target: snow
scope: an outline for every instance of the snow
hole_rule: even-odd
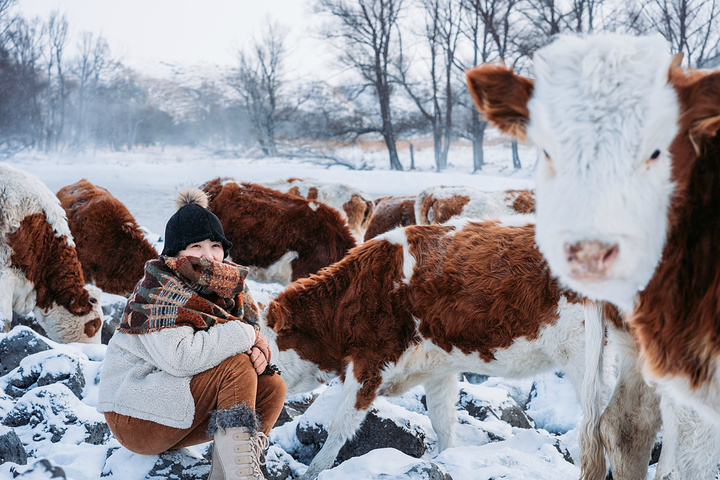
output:
[[[216,156],[206,151],[170,148],[128,152],[93,152],[69,155],[52,155],[24,152],[6,161],[11,165],[36,175],[53,191],[83,178],[105,188],[122,201],[148,233],[161,236],[166,219],[172,214],[178,186],[199,185],[218,176],[229,176],[249,182],[295,177],[309,177],[352,184],[374,197],[389,195],[413,195],[432,185],[467,185],[488,190],[531,187],[535,150],[521,145],[520,154],[525,168],[513,170],[508,143],[500,143],[485,150],[486,167],[482,173],[472,174],[472,155],[469,145],[451,148],[449,168],[439,174],[434,168],[431,149],[415,150],[416,171],[390,172],[385,153],[353,149],[338,152],[346,160],[372,168],[364,170],[271,158],[240,158]],[[461,387],[495,406],[514,398],[536,422],[538,430],[522,430],[490,416],[482,422],[459,410],[455,447],[438,454],[435,435],[421,401],[423,389],[417,386],[399,397],[377,399],[372,407],[405,428],[423,430],[428,448],[421,459],[410,457],[396,449],[379,449],[347,461],[319,475],[321,479],[417,478],[413,472],[434,463],[456,480],[502,478],[507,480],[578,479],[579,469],[565,460],[556,445],[560,445],[576,457],[579,451],[575,431],[582,414],[569,381],[559,375],[550,373],[536,378],[508,379],[491,377],[481,386],[462,381]],[[65,470],[68,480],[96,480],[104,472],[122,471],[123,480],[144,480],[158,456],[141,456],[119,448],[106,459],[108,447],[121,447],[113,437],[102,446],[82,443],[82,432],[66,434],[57,444],[30,424],[14,428],[28,450],[48,459]],[[62,383],[29,390],[18,402],[46,402],[45,410],[50,417],[61,407],[48,402],[65,402],[87,422],[103,422],[103,417],[94,409],[97,401],[97,377],[105,355],[105,345],[59,345],[45,339],[54,349],[27,357],[19,368],[47,372],[67,370],[69,362],[81,362],[86,377],[81,401]],[[340,390],[337,382],[312,392],[319,397],[305,414],[273,430],[268,458],[285,458],[295,476],[302,474],[307,466],[294,454],[307,447],[299,444],[294,430],[299,421],[328,425]],[[283,288],[279,284],[249,283],[256,301],[266,304]],[[4,418],[13,407],[13,400],[0,391],[0,415]],[[0,478],[11,478],[10,467],[20,472],[30,468],[9,463],[0,465]],[[103,305],[115,303],[120,297],[104,294]],[[409,165],[409,152],[400,150],[403,165]],[[3,336],[18,334],[24,327],[17,327]],[[506,440],[490,441],[490,436],[503,436]],[[15,371],[0,379],[3,386]],[[310,396],[295,396],[300,401]]]
[[[174,213],[174,201],[178,188],[191,185],[198,186],[217,177],[231,177],[243,182],[258,182],[297,177],[341,182],[353,185],[374,198],[389,195],[414,195],[430,185],[468,185],[487,190],[503,190],[509,188],[526,188],[532,185],[532,168],[513,170],[508,144],[501,143],[486,149],[485,156],[488,164],[483,174],[472,174],[472,154],[469,145],[450,151],[449,168],[441,173],[435,173],[431,149],[415,149],[415,171],[390,171],[386,152],[352,148],[339,151],[335,154],[355,166],[369,165],[372,169],[364,170],[352,170],[340,165],[329,166],[297,161],[291,162],[278,158],[237,158],[229,156],[214,156],[211,151],[176,148],[156,148],[140,151],[123,152],[89,151],[84,153],[51,155],[24,152],[6,161],[10,165],[36,175],[54,192],[83,178],[105,188],[126,205],[141,226],[156,234],[162,234],[166,220]],[[534,165],[536,154],[534,148],[520,146],[521,160],[529,166]],[[409,150],[399,151],[401,163],[407,168],[410,164]]]

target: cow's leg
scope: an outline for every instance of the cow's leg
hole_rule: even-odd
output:
[[[424,382],[424,386],[426,394],[426,400],[429,417],[438,439],[438,453],[454,446],[454,431],[457,420],[455,406],[457,400],[459,387],[456,373],[444,376],[432,377]]]
[[[677,405],[670,395],[662,395],[661,406],[663,421],[663,440],[661,453],[656,472],[655,480],[712,480],[716,478],[717,466],[720,461],[720,432],[712,421],[705,419],[690,407]]]
[[[367,414],[367,410],[358,410],[355,406],[358,392],[361,386],[354,377],[351,366],[349,367],[343,385],[341,399],[332,418],[326,441],[321,449],[312,461],[302,480],[313,480],[324,470],[332,466],[340,450],[347,441],[353,437]]]
[[[618,374],[617,382],[611,398],[601,417],[600,430],[614,480],[627,480],[644,479],[647,475],[648,465],[652,450],[661,422],[659,398],[654,388],[650,387],[642,377],[638,349],[629,333],[611,328],[609,332],[610,339],[616,353]]]

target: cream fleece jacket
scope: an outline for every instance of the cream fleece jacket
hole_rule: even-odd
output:
[[[190,428],[196,409],[190,389],[190,382],[193,376],[218,365],[225,359],[248,350],[254,345],[256,334],[254,327],[241,321],[231,321],[210,327],[207,331],[194,331],[192,327],[186,326],[162,329],[151,333],[135,335],[116,331],[108,345],[100,376],[97,410],[102,413],[110,411],[176,428]]]

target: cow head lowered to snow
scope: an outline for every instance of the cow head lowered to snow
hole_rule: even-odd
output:
[[[582,37],[561,37],[534,55],[535,81],[524,78],[501,66],[485,65],[467,72],[468,87],[480,111],[505,132],[531,139],[543,154],[538,163],[536,175],[537,243],[554,274],[570,287],[592,298],[611,301],[632,315],[628,317],[643,352],[645,371],[649,377],[670,386],[681,397],[709,410],[720,420],[720,298],[720,258],[718,251],[720,240],[720,135],[720,72],[683,71],[662,37],[636,37],[614,34]]]

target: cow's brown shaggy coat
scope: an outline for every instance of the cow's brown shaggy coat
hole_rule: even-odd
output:
[[[83,316],[91,313],[94,309],[87,290],[83,288],[84,280],[75,249],[68,242],[66,237],[56,235],[43,212],[26,216],[16,231],[7,235],[6,240],[13,253],[10,258],[11,266],[20,270],[35,287],[36,294],[35,301],[36,306],[44,310],[50,309],[54,302],[76,316]],[[102,320],[96,317],[84,325],[84,332],[89,338],[93,338],[102,326]]]
[[[107,190],[83,179],[59,190],[57,195],[67,215],[69,226],[76,244],[77,253],[87,282],[93,282],[102,290],[109,293],[127,296],[131,294],[137,282],[142,278],[145,262],[157,258],[158,253],[148,241],[129,210]]]
[[[328,206],[254,184],[235,182],[229,179],[216,178],[202,186],[210,199],[209,209],[220,218],[226,237],[234,244],[229,253],[233,261],[244,265],[268,268],[289,252],[297,252],[297,257],[291,263],[291,280],[306,277],[324,267],[340,260],[355,243],[347,225],[338,212]]]
[[[376,199],[374,212],[366,233],[364,240],[368,240],[376,236],[399,226],[408,226],[416,224],[414,208],[415,200],[415,196],[387,196]]]

